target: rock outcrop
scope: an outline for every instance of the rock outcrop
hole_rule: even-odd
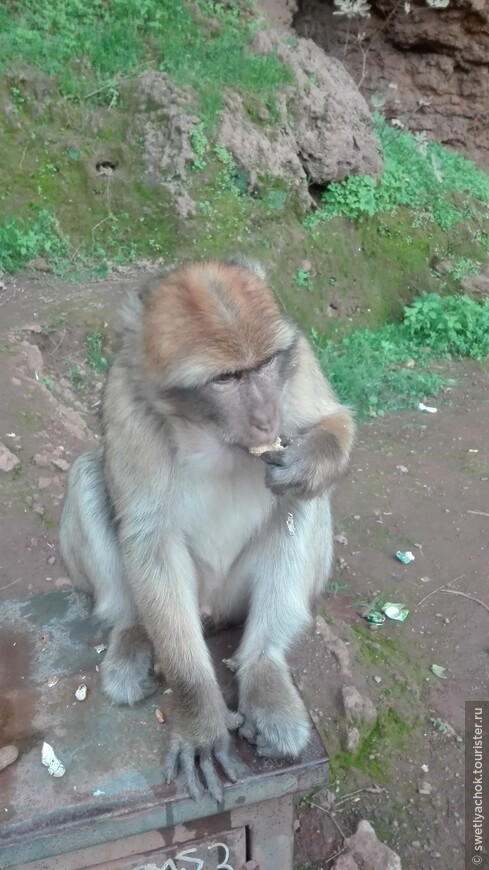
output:
[[[312,37],[328,52],[341,59],[357,83],[362,80],[361,89],[366,96],[379,95],[385,100],[382,111],[388,117],[397,118],[416,131],[425,130],[430,137],[464,152],[481,165],[489,167],[489,118],[487,110],[489,95],[489,4],[484,0],[451,0],[446,10],[431,8],[422,0],[411,3],[410,13],[406,15],[399,3],[399,11],[393,12],[391,0],[373,0],[371,18],[361,20],[360,29],[366,33],[360,49],[357,38],[357,23],[351,21],[347,38],[348,23],[342,16],[333,15],[333,1],[304,0],[295,21],[297,32]]]
[[[372,120],[368,106],[341,62],[334,58],[328,58],[322,49],[311,40],[301,39],[291,46],[275,32],[258,29],[249,48],[253,55],[273,53],[293,71],[293,81],[276,90],[277,117],[270,121],[265,111],[258,124],[251,118],[241,95],[229,88],[224,92],[216,143],[229,151],[236,165],[248,178],[248,191],[259,195],[261,180],[280,179],[294,192],[302,210],[306,212],[312,203],[308,187],[340,180],[351,174],[379,175],[382,163],[372,131]],[[175,86],[164,72],[144,72],[139,75],[129,100],[128,133],[129,144],[141,147],[146,181],[164,186],[171,193],[177,211],[183,218],[196,210],[186,187],[188,168],[197,158],[191,141],[199,124],[198,99],[191,89]]]

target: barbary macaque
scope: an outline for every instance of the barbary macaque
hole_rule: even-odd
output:
[[[216,760],[229,780],[236,781],[229,730],[235,729],[256,746],[259,755],[297,757],[307,745],[310,729],[308,715],[290,675],[286,654],[310,621],[312,601],[326,588],[332,557],[331,488],[347,468],[355,428],[348,409],[339,403],[304,336],[279,308],[267,286],[262,267],[241,257],[226,261],[201,261],[168,272],[125,305],[119,348],[108,373],[101,410],[102,438],[100,450],[80,455],[70,470],[60,529],[61,551],[74,584],[95,594],[96,614],[112,626],[109,647],[100,671],[104,692],[116,703],[134,704],[157,689],[153,666],[157,662],[172,688],[178,709],[163,770],[168,782],[182,769],[192,798],[201,794],[199,771],[209,792],[219,801],[223,790],[215,768]],[[234,657],[239,689],[238,712],[227,710],[204,638],[202,615],[215,626],[244,621],[243,639]]]

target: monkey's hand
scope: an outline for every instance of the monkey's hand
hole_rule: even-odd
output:
[[[183,772],[186,786],[192,799],[197,801],[203,793],[196,766],[197,762],[207,790],[218,803],[223,802],[223,788],[215,769],[215,760],[219,763],[228,780],[235,783],[238,777],[234,764],[230,756],[230,740],[229,731],[237,730],[243,722],[243,715],[226,708],[221,722],[217,721],[220,717],[212,709],[207,717],[203,711],[199,711],[192,719],[182,723],[173,731],[163,767],[163,775],[167,784],[175,779],[179,771]]]
[[[347,459],[337,432],[328,431],[325,420],[323,425],[315,426],[303,435],[287,442],[282,450],[263,453],[261,457],[266,464],[265,482],[268,488],[276,495],[288,494],[303,499],[313,498],[323,493],[339,478],[346,468]]]
[[[259,662],[252,666],[246,674],[242,674],[239,709],[243,713],[245,720],[240,730],[240,735],[256,746],[257,754],[263,757],[297,757],[304,749],[308,741],[310,733],[309,719],[304,705],[292,681],[285,663],[281,667],[262,656]]]

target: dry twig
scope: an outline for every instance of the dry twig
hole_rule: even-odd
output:
[[[349,848],[347,841],[346,835],[337,821],[333,816],[330,811],[308,799],[307,803],[311,806],[316,808],[322,811],[327,814],[337,829],[339,833],[343,840],[344,845],[332,856],[327,860],[330,861]]]
[[[13,581],[2,587],[0,587],[0,592],[4,591],[14,585],[19,582],[23,578],[18,578],[14,581]]]
[[[433,595],[449,586],[455,582],[465,578],[466,575],[464,574],[447,583],[443,584],[428,594],[416,605],[415,610],[417,610],[420,606],[424,602]]]
[[[479,599],[473,596],[462,591],[449,589],[443,589],[442,591],[446,594],[458,595],[479,604],[483,607],[489,612],[489,607],[486,603]]]

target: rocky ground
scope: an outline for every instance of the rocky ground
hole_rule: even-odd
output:
[[[393,414],[361,427],[350,474],[336,492],[336,559],[330,594],[320,605],[316,623],[294,658],[295,675],[332,758],[329,789],[303,799],[296,809],[296,866],[302,870],[398,867],[398,858],[383,850],[364,823],[351,841],[360,820],[370,820],[379,839],[397,852],[405,870],[455,868],[463,866],[463,757],[464,701],[489,697],[487,629],[489,625],[487,582],[489,431],[488,370],[485,366],[449,363],[454,386],[431,403],[439,409],[435,415],[416,411]],[[2,401],[0,405],[0,597],[8,598],[70,584],[58,554],[57,525],[66,472],[74,457],[97,438],[96,415],[103,377],[86,363],[86,337],[94,328],[111,329],[116,301],[138,281],[135,271],[127,271],[88,285],[64,284],[44,275],[4,280],[0,290]],[[362,615],[369,604],[388,600],[403,603],[410,612],[405,622],[390,621],[372,631]],[[396,550],[412,550],[416,560],[405,567],[393,557]],[[434,663],[446,668],[443,679],[430,670]]]

